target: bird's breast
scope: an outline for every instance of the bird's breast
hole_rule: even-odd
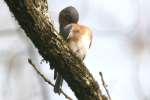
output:
[[[68,42],[69,46],[73,51],[76,55],[82,59],[83,59],[87,52],[89,48],[90,42],[91,41],[89,36],[88,35],[88,34],[74,33],[70,34],[73,35],[68,38],[69,41]]]

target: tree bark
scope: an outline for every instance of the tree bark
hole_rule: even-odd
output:
[[[26,34],[31,40],[42,56],[46,61],[50,62],[51,67],[53,67],[63,76],[64,80],[68,83],[69,87],[73,90],[76,96],[79,100],[103,100],[102,97],[101,92],[97,83],[86,67],[72,52],[68,47],[65,42],[59,35],[52,24],[50,18],[48,14],[48,7],[47,0],[5,0],[10,10],[11,11],[23,30],[24,30]]]

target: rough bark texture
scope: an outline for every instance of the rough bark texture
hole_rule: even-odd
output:
[[[70,87],[74,92],[76,96],[79,100],[103,100],[101,97],[101,92],[97,83],[83,63],[72,53],[66,44],[58,34],[51,23],[48,13],[48,9],[47,0],[5,0],[10,10],[14,15],[16,19],[25,32],[26,34],[31,40],[40,53],[46,61],[50,62],[50,65],[54,67],[63,77]]]

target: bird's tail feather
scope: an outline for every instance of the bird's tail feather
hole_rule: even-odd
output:
[[[62,86],[63,80],[62,76],[59,74],[58,73],[57,77],[54,88],[54,92],[60,94],[60,90]]]
[[[54,79],[55,81],[58,75],[58,73],[55,68],[54,73]]]

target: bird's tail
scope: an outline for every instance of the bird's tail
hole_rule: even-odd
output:
[[[60,90],[62,86],[63,80],[62,76],[59,74],[57,74],[57,76],[54,88],[54,92],[60,94]]]

